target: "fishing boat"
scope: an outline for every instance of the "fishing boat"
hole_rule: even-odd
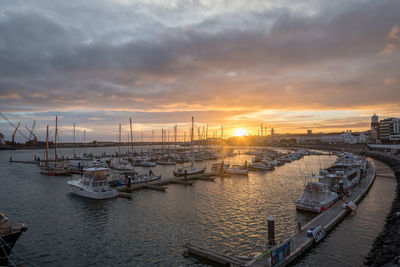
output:
[[[67,182],[70,186],[75,194],[85,197],[95,199],[106,199],[116,197],[118,196],[118,192],[115,190],[110,188],[108,180],[107,180],[109,173],[108,174],[109,169],[105,168],[89,168],[84,170],[83,177],[77,180],[71,180]]]
[[[299,199],[295,201],[296,209],[303,210],[320,213],[328,209],[335,204],[338,198],[338,194],[329,190],[329,188],[327,184],[320,182],[313,182],[309,181],[305,186],[303,194]]]
[[[355,188],[360,182],[361,178],[365,175],[367,166],[367,161],[362,158],[350,153],[342,153],[344,154],[339,154],[339,158],[332,167],[322,170],[320,170],[321,182],[328,184],[330,190],[339,193],[343,193],[348,196],[352,193]]]
[[[0,216],[0,265],[3,266],[3,265],[8,266],[9,258],[10,253],[11,253],[14,246],[21,234],[27,229],[27,224],[21,223],[9,222],[7,217],[4,216],[4,213],[1,213]]]

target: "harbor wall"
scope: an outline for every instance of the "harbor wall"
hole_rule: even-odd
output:
[[[395,175],[397,184],[396,189],[396,196],[392,203],[391,209],[386,218],[384,228],[375,240],[371,249],[365,260],[364,264],[374,266],[392,266],[400,264],[400,200],[399,196],[400,186],[400,159],[388,155],[383,153],[377,152],[366,151],[361,154],[376,159],[385,163],[391,168]]]

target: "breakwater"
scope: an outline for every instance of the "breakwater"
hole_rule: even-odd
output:
[[[400,186],[400,160],[383,153],[366,151],[363,154],[381,161],[388,165],[391,168],[395,175],[397,183],[396,192],[396,196],[392,203],[392,206],[390,211],[386,218],[384,229],[375,240],[373,246],[364,263],[365,265],[380,266],[386,264],[400,264],[400,200],[399,196]]]

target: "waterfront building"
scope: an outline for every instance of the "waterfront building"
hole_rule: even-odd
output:
[[[371,118],[371,133],[370,135],[371,141],[375,141],[374,142],[378,139],[379,135],[379,118],[375,113]]]
[[[301,144],[316,144],[320,143],[331,144],[349,144],[366,143],[367,139],[367,135],[363,132],[359,133],[354,133],[350,131],[343,132],[339,133],[316,133],[314,134],[307,130],[307,134],[278,134],[280,135],[275,134],[275,142],[281,142]]]
[[[388,119],[380,120],[379,127],[379,140],[383,143],[395,143],[400,142],[400,118],[386,118]]]

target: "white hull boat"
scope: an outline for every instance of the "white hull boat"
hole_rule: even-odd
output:
[[[106,199],[116,197],[118,196],[118,191],[110,188],[107,178],[108,176],[108,168],[88,168],[90,169],[85,169],[82,178],[75,180],[71,180],[67,182],[72,189],[73,193],[85,197],[95,199]]]

